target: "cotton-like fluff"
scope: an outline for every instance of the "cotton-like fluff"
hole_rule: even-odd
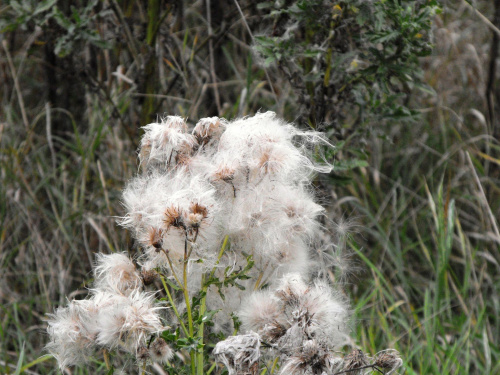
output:
[[[89,300],[83,300],[81,301],[71,301],[67,307],[57,309],[54,314],[48,314],[48,326],[47,331],[50,337],[50,341],[47,345],[46,348],[57,360],[61,369],[71,365],[84,364],[95,351],[95,341],[97,333],[95,329],[95,310],[93,307],[93,302]]]
[[[341,358],[326,350],[315,340],[308,340],[303,343],[300,351],[298,351],[285,360],[279,372],[280,375],[311,375],[337,372],[342,362]]]
[[[103,291],[108,291],[120,294],[128,295],[138,289],[142,286],[142,280],[133,262],[123,253],[117,253],[108,255],[102,254],[97,254],[97,261],[93,271],[94,271],[94,288]]]
[[[323,212],[323,208],[315,203],[309,195],[304,191],[292,186],[272,185],[267,182],[257,187],[243,190],[234,200],[232,210],[226,217],[228,230],[242,246],[242,251],[253,254],[258,253],[268,257],[277,257],[278,263],[282,263],[283,255],[291,255],[289,259],[293,259],[293,254],[284,254],[283,248],[296,247],[299,240],[305,243],[313,243],[320,228],[317,218]]]
[[[305,282],[300,274],[287,274],[283,278],[279,287],[275,292],[261,292],[254,295],[247,306],[240,311],[239,316],[247,329],[255,329],[269,342],[276,343],[286,355],[292,355],[296,349],[302,347],[303,343],[312,339],[326,351],[340,347],[347,343],[347,308],[343,300],[337,295],[332,292],[331,288],[326,282],[318,281],[313,285],[309,285]]]
[[[163,308],[153,305],[154,295],[136,291],[127,296],[118,295],[101,292],[97,292],[94,298],[101,303],[96,320],[97,324],[97,344],[113,349],[120,348],[132,353],[136,352],[138,348],[145,344],[147,339],[153,334],[160,332],[165,329],[160,321],[159,311]]]
[[[149,355],[151,359],[155,362],[162,363],[166,363],[172,358],[174,353],[170,347],[163,338],[159,337],[154,340],[149,349]]]
[[[127,187],[124,193],[124,200],[127,210],[127,215],[122,219],[121,224],[133,230],[137,238],[151,261],[156,261],[158,266],[168,266],[167,253],[172,259],[177,260],[183,258],[187,240],[190,247],[194,249],[193,257],[208,258],[215,255],[214,248],[218,246],[221,237],[218,213],[221,207],[215,198],[215,189],[208,183],[198,176],[191,176],[181,169],[163,174],[154,174],[137,177]]]
[[[216,157],[216,161],[233,160],[237,166],[235,173],[245,175],[246,180],[253,180],[257,182],[264,177],[271,177],[275,180],[284,181],[288,184],[300,181],[308,180],[313,170],[326,171],[331,168],[314,165],[306,154],[306,143],[312,144],[323,139],[320,133],[309,132],[305,133],[277,118],[273,111],[264,113],[259,113],[255,116],[234,121],[229,123],[219,142],[219,151]],[[301,142],[300,137],[307,135],[307,142]]]
[[[232,336],[223,341],[218,342],[214,349],[213,353],[217,361],[224,363],[230,375],[247,374],[257,374],[259,369],[260,349],[260,336],[253,332],[251,332],[245,335]]]
[[[141,141],[141,146],[139,156],[141,164],[146,168],[159,168],[164,169],[178,164],[182,164],[192,153],[197,143],[196,138],[191,134],[187,133],[187,126],[184,120],[178,116],[168,116],[162,120],[161,123],[153,123],[143,127],[145,133]]]
[[[268,292],[262,292],[254,292],[242,306],[241,310],[238,315],[240,317],[243,324],[243,329],[246,331],[279,330],[281,334],[276,334],[276,336],[281,336],[285,333],[283,331],[287,324],[286,319],[283,314],[282,307],[277,298]]]
[[[173,280],[184,271],[185,258],[189,257],[187,264],[188,275],[187,282],[190,293],[199,291],[201,279],[200,274],[209,270],[215,265],[222,241],[227,234],[231,247],[219,261],[215,276],[220,278],[225,267],[245,267],[247,255],[252,255],[255,266],[247,273],[251,280],[241,281],[247,291],[242,292],[234,288],[223,292],[230,297],[224,301],[210,289],[206,299],[211,309],[220,310],[215,319],[231,331],[230,324],[222,324],[223,320],[231,321],[227,314],[238,309],[251,290],[266,285],[275,288],[280,277],[290,272],[308,275],[314,262],[315,250],[322,228],[318,220],[325,210],[314,201],[310,180],[314,173],[331,171],[331,164],[316,162],[321,148],[316,146],[328,144],[323,135],[312,131],[302,131],[280,119],[272,111],[229,122],[216,117],[200,119],[189,135],[186,124],[181,117],[170,116],[158,123],[147,125],[139,153],[141,164],[148,166],[126,186],[123,196],[127,213],[120,223],[131,230],[144,254],[137,259],[150,270],[160,268]]]
[[[213,148],[218,142],[227,124],[226,120],[216,117],[212,117],[210,118],[204,118],[200,119],[194,128],[192,133],[196,139],[199,147],[206,151],[209,147],[204,146],[210,146]]]

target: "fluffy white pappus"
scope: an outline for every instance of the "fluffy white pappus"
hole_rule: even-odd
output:
[[[244,330],[249,331],[260,331],[270,324],[274,324],[283,320],[283,314],[281,306],[274,296],[269,291],[261,291],[259,292],[255,292],[242,303],[241,309],[237,315],[241,319]]]
[[[302,276],[298,273],[290,273],[284,275],[281,280],[279,286],[276,290],[276,295],[282,302],[287,303],[294,303],[309,292],[310,288],[304,281]]]
[[[258,370],[260,355],[260,339],[259,335],[253,332],[247,333],[249,334],[228,337],[226,340],[218,342],[214,348],[213,353],[217,361],[223,363],[226,367],[230,375],[254,373]]]
[[[189,242],[196,243],[196,248],[202,251],[211,251],[213,246],[217,246],[220,235],[219,212],[221,206],[215,196],[216,190],[200,175],[192,176],[181,169],[164,174],[156,174],[136,177],[127,187],[123,195],[128,214],[120,221],[122,225],[133,230],[136,238],[144,247],[152,247],[171,251],[175,254],[183,254],[184,248],[184,240],[187,234]]]
[[[145,133],[141,141],[139,156],[141,164],[146,166],[151,163],[153,167],[160,167],[171,166],[184,163],[186,158],[189,158],[197,144],[196,138],[191,134],[186,133],[187,126],[184,120],[178,116],[168,116],[159,123],[154,123],[144,126]]]
[[[320,224],[317,220],[319,216],[324,214],[324,208],[316,203],[315,203],[312,195],[304,189],[296,188],[286,188],[279,185],[275,190],[270,202],[271,210],[278,212],[284,212],[286,216],[283,219],[284,225],[290,236],[316,237],[317,232],[320,228]]]
[[[310,195],[296,187],[290,187],[279,184],[275,185],[269,182],[264,182],[257,187],[242,190],[233,201],[231,209],[227,210],[225,216],[226,222],[225,227],[228,232],[245,252],[260,255],[265,259],[273,257],[280,261],[288,259],[298,265],[294,260],[302,261],[309,251],[302,251],[302,244],[309,245],[318,238],[318,232],[321,227],[316,217],[324,212],[322,207],[314,203]]]
[[[209,118],[204,118],[200,119],[194,128],[192,133],[195,137],[200,147],[209,146],[213,149],[219,141],[221,135],[226,127],[227,121],[223,119],[216,117],[211,117]]]
[[[306,275],[308,274],[312,264],[309,246],[301,239],[297,239],[293,240],[290,240],[282,244],[278,245],[276,254],[274,257],[272,266],[274,273],[274,277],[278,279],[289,273],[297,273],[302,275]]]
[[[99,252],[96,256],[97,259],[96,264],[93,270],[94,274],[94,288],[104,291],[108,291],[117,293],[127,295],[142,287],[142,280],[134,264],[125,253],[118,253],[106,255]]]
[[[329,352],[315,340],[307,340],[294,353],[285,360],[283,365],[280,370],[279,375],[301,375],[328,374],[333,373],[339,366],[342,362],[342,359]]]
[[[95,350],[95,341],[97,333],[95,330],[95,319],[93,306],[93,302],[89,300],[83,300],[81,301],[71,301],[67,307],[57,309],[54,314],[48,314],[48,324],[47,331],[50,337],[50,341],[45,347],[56,359],[61,369],[71,366],[86,363]]]
[[[97,343],[112,349],[117,348],[121,348],[131,353],[135,353],[139,347],[145,344],[148,337],[161,331],[165,328],[162,324],[160,317],[159,312],[164,307],[154,306],[154,295],[142,292],[136,291],[127,296],[116,295],[105,293],[100,293],[96,294],[96,299],[103,300],[112,300],[112,304],[107,304],[98,309],[97,330]]]
[[[280,177],[290,181],[299,181],[308,180],[311,176],[311,172],[328,173],[331,169],[331,165],[325,161],[322,165],[314,163],[312,159],[312,149],[319,143],[333,147],[321,133],[315,132],[300,131],[295,127],[276,117],[276,113],[271,112],[259,113],[254,116],[241,119],[228,123],[225,131],[222,135],[219,144],[219,151],[231,153],[235,159],[243,165],[245,163],[259,175],[273,174],[275,179]]]
[[[310,287],[308,293],[301,295],[299,304],[301,308],[307,311],[310,320],[305,328],[305,333],[310,337],[314,337],[317,341],[336,349],[349,342],[347,321],[349,317],[349,312],[345,300],[339,293],[335,293],[327,282],[322,280],[316,280],[314,286]]]
[[[164,339],[158,336],[154,341],[149,348],[149,355],[152,361],[160,363],[166,363],[173,357],[174,353],[173,351]]]

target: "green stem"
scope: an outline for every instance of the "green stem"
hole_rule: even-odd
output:
[[[165,281],[164,275],[160,275],[160,278],[167,295],[169,301],[173,309],[174,313],[179,321],[182,328],[186,336],[190,335],[184,324],[179,314],[175,304],[173,300],[168,287]]]
[[[183,272],[183,292],[185,300],[188,317],[189,333],[192,338],[194,333],[193,326],[193,322],[191,308],[189,297],[189,294],[187,286],[187,258],[185,258]]]
[[[188,318],[189,335],[190,339],[194,337],[193,321],[190,301],[187,283],[187,267],[189,256],[191,252],[187,250],[187,239],[185,242],[184,256],[183,273],[183,292],[186,305],[186,309]],[[196,360],[194,350],[190,350],[191,374],[196,375],[196,371],[195,360]]]
[[[199,325],[198,330],[197,336],[199,344],[203,344],[204,336],[204,326],[203,317],[206,311],[206,297],[208,286],[205,281],[205,277],[203,275],[201,282],[202,288],[202,294],[203,296],[200,303],[200,311],[199,315],[202,319]],[[197,366],[197,375],[203,375],[204,361],[204,353],[203,348],[197,352],[196,358]],[[219,253],[216,263],[212,269],[210,275],[210,279],[212,278],[216,270],[217,265],[219,264],[220,260],[224,253],[228,243],[228,236],[226,235]],[[213,370],[214,364],[209,371],[209,373]]]
[[[216,366],[216,362],[215,361],[207,372],[206,375],[208,375],[214,370]]]
[[[198,328],[198,332],[197,336],[199,344],[203,344],[204,336],[204,326],[203,317],[206,311],[206,292],[205,279],[202,275],[202,289],[205,293],[201,300],[200,307],[200,311],[199,315],[201,319],[201,321]],[[204,359],[204,353],[203,348],[198,350],[196,355],[197,369],[197,375],[203,375]]]
[[[270,375],[274,374],[275,369],[279,359],[279,357],[276,357],[273,363],[270,374],[272,374]]]

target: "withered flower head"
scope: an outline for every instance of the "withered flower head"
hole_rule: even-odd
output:
[[[168,231],[171,225],[172,226],[176,228],[183,228],[186,226],[185,225],[182,218],[182,211],[179,207],[171,206],[166,208],[165,213],[164,212],[165,217],[163,221]]]
[[[136,357],[138,361],[145,361],[149,359],[150,358],[149,351],[146,346],[141,346],[137,351]]]
[[[344,357],[344,364],[343,369],[344,371],[360,369],[368,366],[368,359],[362,351],[358,349],[354,349],[353,351]],[[356,374],[361,373],[361,369],[360,371],[350,371],[351,374]]]
[[[216,180],[220,180],[225,182],[229,182],[233,180],[234,178],[235,171],[233,168],[225,167],[220,167],[214,174],[214,179]]]
[[[285,335],[287,331],[287,327],[286,327],[282,324],[276,320],[273,321],[273,322],[266,324],[262,330],[260,332],[263,338],[269,342],[270,343],[274,343],[278,341],[279,339]]]
[[[187,218],[188,225],[194,228],[199,228],[200,224],[203,219],[207,218],[208,214],[208,211],[206,207],[197,203],[192,203],[190,206],[190,211]]]
[[[167,116],[166,118],[162,119],[162,124],[167,127],[170,128],[180,130],[185,132],[187,129],[187,125],[183,118],[179,116]]]
[[[380,369],[385,370],[389,370],[388,374],[392,373],[397,369],[402,366],[403,362],[399,354],[396,350],[386,350],[381,352],[375,357],[374,366]]]
[[[150,228],[149,231],[149,238],[148,243],[149,245],[154,247],[157,251],[161,250],[163,243],[163,234],[164,234],[162,229],[154,228]]]
[[[144,269],[144,267],[141,271],[141,275],[143,282],[146,286],[152,284],[158,276],[157,272],[153,269]]]
[[[195,136],[197,140],[200,145],[204,145],[208,143],[215,135],[220,133],[222,129],[221,128],[221,124],[220,119],[216,117],[210,118],[204,118],[199,121],[196,125],[193,131],[193,135]]]
[[[173,354],[172,350],[164,339],[160,337],[155,340],[150,346],[149,353],[153,361],[158,362],[166,362],[172,358]]]

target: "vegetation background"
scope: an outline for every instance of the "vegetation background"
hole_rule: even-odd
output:
[[[492,1],[300,1],[256,2],[248,0],[166,1],[111,0],[97,1],[17,0],[0,3],[0,271],[0,374],[57,374],[56,362],[44,353],[44,314],[75,297],[86,294],[94,252],[137,251],[126,232],[115,225],[116,217],[123,213],[119,198],[126,181],[138,170],[135,154],[142,127],[164,113],[185,116],[192,123],[207,116],[233,118],[271,109],[287,120],[326,132],[338,148],[328,156],[337,166],[329,176],[316,179],[317,189],[340,236],[345,234],[344,266],[331,275],[343,284],[353,303],[353,340],[370,355],[389,346],[401,351],[407,374],[500,374],[500,123],[499,48],[500,1]],[[106,373],[99,361],[94,369],[72,369],[68,374]]]

